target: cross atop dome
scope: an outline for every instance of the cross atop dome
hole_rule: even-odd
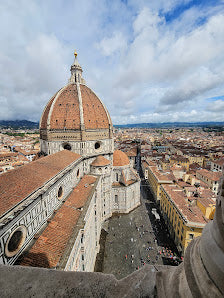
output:
[[[71,76],[68,82],[69,83],[78,83],[85,84],[85,80],[82,77],[82,72],[83,72],[82,68],[79,63],[77,57],[78,53],[77,55],[76,49],[74,53],[75,58],[70,70],[71,72]]]

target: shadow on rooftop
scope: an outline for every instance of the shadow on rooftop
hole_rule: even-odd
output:
[[[50,265],[49,261],[45,253],[37,253],[27,252],[20,256],[18,260],[17,260],[15,264],[17,265],[26,266],[38,267],[47,268],[51,268]]]

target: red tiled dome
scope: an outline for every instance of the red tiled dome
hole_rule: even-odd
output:
[[[115,150],[113,154],[113,166],[124,166],[129,165],[130,162],[128,157],[125,153],[120,150]]]
[[[90,164],[93,166],[106,166],[110,164],[110,161],[104,157],[100,155],[101,156],[97,156],[95,160]]]
[[[83,111],[83,121],[85,129],[106,129],[110,127],[111,121],[109,114],[105,107],[100,100],[91,89],[84,85],[80,84],[80,90],[82,101],[82,105],[80,104],[77,85],[75,83],[71,83],[66,86],[58,91],[50,100],[46,106],[42,115],[40,123],[40,129],[56,129],[54,130],[72,129],[79,130],[81,125],[80,114],[80,106]]]

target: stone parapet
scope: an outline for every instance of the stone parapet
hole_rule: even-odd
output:
[[[209,297],[223,297],[223,292],[216,285],[208,273],[200,256],[200,237],[191,242],[186,251],[186,255],[183,263],[177,267],[165,266],[158,266],[146,265],[141,269],[122,279],[118,280],[112,275],[97,273],[63,271],[37,268],[17,266],[10,266],[0,265],[0,296],[3,297],[117,297],[150,297],[171,297],[184,297],[188,298],[193,297],[202,298]]]
[[[20,266],[10,266],[0,265],[0,296],[3,297],[71,297],[127,297],[156,297],[156,290],[155,286],[156,272],[161,269],[156,266],[151,266],[147,265],[142,269],[121,280],[117,280],[114,276],[100,273],[69,272]]]

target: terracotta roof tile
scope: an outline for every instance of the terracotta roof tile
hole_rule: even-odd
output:
[[[2,174],[0,177],[0,216],[17,204],[34,191],[43,185],[43,184],[80,157],[80,155],[67,150],[64,150],[57,153],[42,158],[27,164],[16,169]]]
[[[134,149],[130,150],[126,152],[125,152],[128,157],[136,157],[137,155],[137,149]]]
[[[76,209],[85,205],[86,202],[91,193],[97,178],[93,176],[85,175],[81,180],[77,186],[70,195],[65,202],[56,213],[49,225],[46,228],[23,259],[19,265],[38,267],[52,268],[56,267],[59,263],[73,234],[76,224],[82,212]]]
[[[99,156],[97,156],[95,160],[90,164],[93,166],[106,166],[110,164],[110,161],[101,155]]]
[[[80,129],[80,117],[79,104],[77,88],[76,84],[70,84],[63,89],[61,93],[57,98],[53,108],[50,120],[50,128],[53,129]]]
[[[220,172],[215,172],[209,171],[205,169],[202,169],[195,172],[198,173],[203,176],[213,181],[219,181],[222,176],[222,173]]]
[[[221,159],[213,161],[213,163],[218,164],[216,165],[223,166],[224,164],[224,158],[221,158]]]
[[[173,174],[169,172],[165,172],[161,171],[158,170],[157,166],[150,166],[150,169],[151,171],[154,175],[158,181],[170,182],[174,182],[172,181],[176,179],[175,178]]]
[[[214,200],[212,201],[216,201],[216,196],[211,189],[207,188],[208,189],[202,189],[199,187],[198,191],[201,198],[208,198]]]
[[[70,84],[65,87],[57,92],[52,98],[47,105],[43,113],[40,125],[41,129],[47,129],[47,120],[49,116],[50,109],[53,103],[53,107],[50,120],[50,125],[49,129],[76,129],[80,129],[80,114],[78,92],[76,84]],[[88,129],[105,129],[109,128],[110,117],[105,108],[99,99],[94,93],[91,89],[84,85],[80,85],[81,94],[82,98],[83,112],[85,128]],[[56,98],[56,101],[53,100]]]
[[[188,199],[184,194],[184,193],[180,188],[175,185],[163,185],[164,190],[165,190],[175,204],[179,210],[187,220],[189,222],[191,222],[199,224],[203,224],[203,225],[207,223],[207,221],[204,217],[199,207],[195,206],[189,206],[187,199]]]
[[[17,157],[18,155],[18,153],[14,152],[16,153],[12,152],[9,152],[5,153],[0,153],[0,160],[3,159],[4,159],[8,157]]]
[[[209,198],[204,198],[206,197],[202,198],[198,197],[200,198],[197,198],[197,199],[203,206],[208,207],[211,205],[214,206],[216,205],[216,203],[213,199]]]
[[[128,157],[125,153],[120,150],[115,150],[113,154],[113,166],[122,166],[129,165],[130,162]]]
[[[103,129],[109,128],[109,120],[105,109],[103,105],[95,94],[91,89],[84,85],[80,85],[81,92],[83,105],[83,111],[85,128],[88,129],[94,129],[99,128]]]
[[[115,187],[127,187],[127,186],[132,184],[136,182],[136,180],[128,180],[127,179],[126,184],[125,186],[122,182],[113,182],[112,186]]]

